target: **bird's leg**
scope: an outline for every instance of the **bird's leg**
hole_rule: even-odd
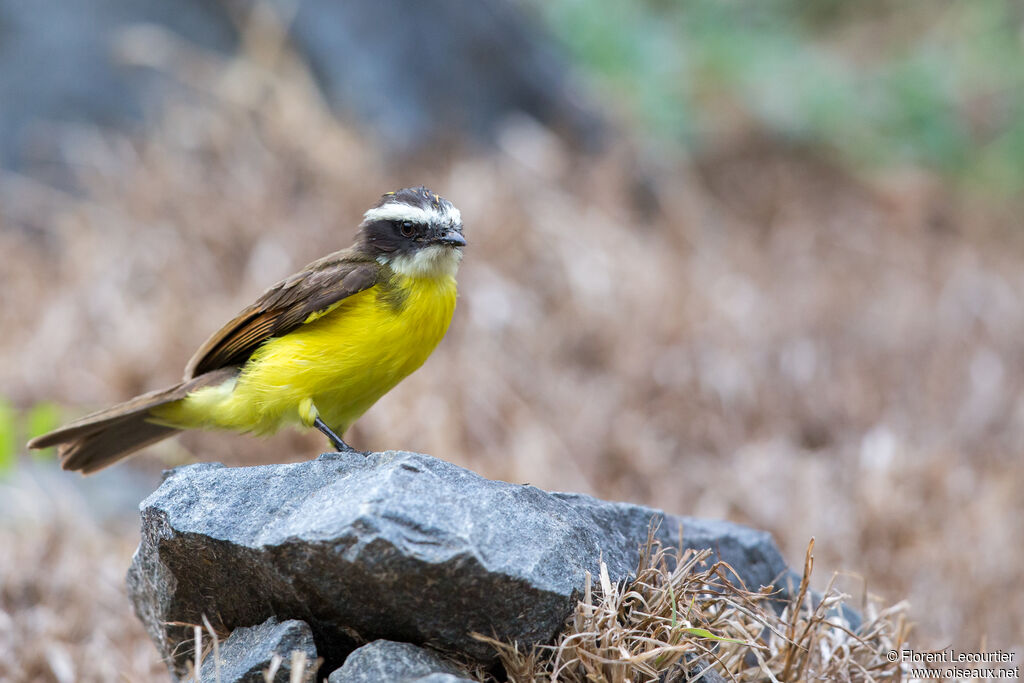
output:
[[[314,427],[324,434],[328,439],[337,452],[356,453],[367,454],[353,448],[343,441],[321,418],[312,398],[307,397],[301,401],[298,406],[298,411],[300,419],[307,427]]]
[[[346,443],[326,425],[318,415],[314,421],[313,426],[323,433],[328,439],[338,452],[348,452],[361,453]]]

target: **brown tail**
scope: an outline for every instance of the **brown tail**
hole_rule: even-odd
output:
[[[185,398],[188,393],[204,386],[219,384],[237,373],[238,369],[232,367],[219,369],[162,390],[147,393],[107,409],[91,414],[54,431],[31,440],[27,447],[35,449],[57,446],[63,469],[83,472],[87,474],[97,471],[149,445],[175,434],[180,430],[147,421],[153,408]]]

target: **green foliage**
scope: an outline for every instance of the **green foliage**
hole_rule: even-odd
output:
[[[16,417],[13,405],[7,400],[0,397],[0,476],[11,469],[15,463],[16,451]]]
[[[49,402],[42,402],[32,406],[26,413],[19,412],[9,400],[0,397],[0,477],[12,470],[17,463],[17,457],[27,440],[52,430],[59,426],[62,412],[56,404]],[[32,452],[35,458],[53,458],[54,448]]]
[[[564,0],[536,5],[576,59],[603,81],[650,134],[692,147],[752,122],[779,137],[819,146],[857,166],[872,167],[909,163],[923,165],[974,184],[1008,192],[1024,188],[1024,6],[1005,0],[972,3],[924,0],[899,3],[777,0],[759,0],[755,3],[725,0],[641,0],[629,4],[612,0]]]

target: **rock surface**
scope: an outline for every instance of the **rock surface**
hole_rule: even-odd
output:
[[[296,620],[281,622],[272,617],[258,626],[236,628],[219,647],[220,661],[219,678],[212,652],[203,662],[200,679],[225,683],[265,683],[264,671],[270,668],[274,654],[279,655],[282,661],[273,680],[277,683],[289,683],[291,670],[292,653],[297,650],[306,653],[306,661],[311,664],[318,658],[311,630],[306,623]]]
[[[660,522],[658,539],[675,546],[682,527],[685,547],[712,548],[754,589],[771,583],[788,569],[769,535],[725,522],[669,516],[648,508],[485,479],[465,469],[425,455],[389,451],[368,455],[332,453],[304,463],[237,468],[213,464],[192,465],[171,471],[160,488],[142,503],[142,538],[128,575],[129,589],[135,608],[164,657],[181,674],[186,656],[171,657],[178,643],[191,637],[190,629],[172,623],[200,623],[204,613],[223,631],[261,623],[270,616],[309,623],[327,672],[339,667],[357,644],[383,638],[452,650],[491,662],[494,651],[469,635],[478,632],[526,644],[547,641],[562,625],[583,585],[585,572],[596,573],[603,558],[613,582],[631,575],[651,521]]]
[[[361,647],[350,654],[341,668],[331,673],[328,679],[328,683],[378,683],[382,681],[398,683],[475,683],[454,665],[433,652],[408,643],[401,643],[385,640],[378,640]]]

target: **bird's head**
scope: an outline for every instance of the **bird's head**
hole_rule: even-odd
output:
[[[424,187],[403,189],[383,195],[377,205],[366,212],[360,228],[360,242],[364,250],[382,264],[388,266],[397,273],[413,277],[441,277],[454,275],[462,258],[462,248],[466,245],[460,211],[447,200]]]

